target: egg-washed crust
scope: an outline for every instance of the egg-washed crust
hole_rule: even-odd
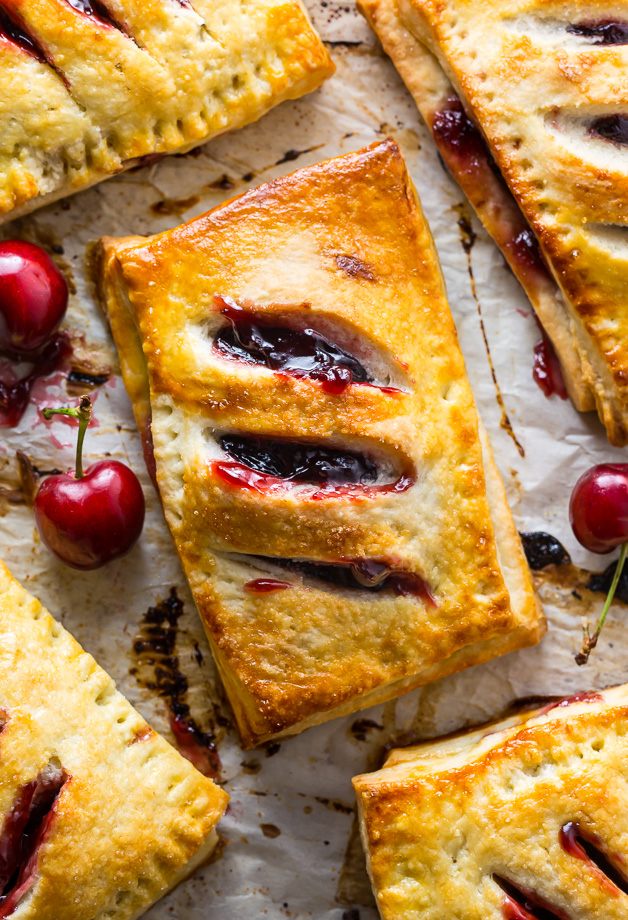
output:
[[[328,52],[313,29],[301,0],[253,0],[225,3],[214,0],[181,3],[176,0],[105,0],[103,4],[118,29],[73,8],[66,0],[3,0],[2,4],[36,43],[41,59],[0,32],[0,75],[4,89],[0,103],[0,221],[21,215],[142,162],[142,158],[186,151],[210,138],[258,119],[274,105],[315,90],[335,71]]]
[[[628,440],[628,296],[624,279],[628,268],[627,218],[628,186],[623,149],[590,134],[589,127],[595,117],[625,113],[628,105],[626,86],[628,47],[595,45],[566,31],[571,23],[608,21],[610,13],[602,3],[519,0],[497,3],[486,0],[360,0],[360,5],[412,93],[426,122],[431,126],[435,113],[454,89],[483,134],[516,204],[493,176],[479,187],[462,169],[455,175],[490,234],[494,237],[525,288],[558,353],[572,400],[581,411],[596,407],[612,443],[621,446]],[[518,205],[537,237],[561,293],[535,278],[525,278],[506,248],[509,216]],[[612,11],[613,19],[628,19],[628,6],[621,4]]]
[[[387,699],[446,674],[537,641],[545,630],[516,530],[488,446],[482,451],[476,412],[432,240],[398,147],[390,140],[298,172],[251,191],[174,230],[149,239],[102,240],[101,295],[121,358],[122,371],[146,445],[151,422],[158,485],[166,516],[246,744],[251,745]],[[402,391],[392,395],[372,386],[352,386],[339,396],[323,392],[320,383],[217,357],[206,325],[216,314],[215,295],[253,304],[266,315],[305,312],[309,323],[342,323],[365,350],[387,358],[404,382]],[[344,497],[307,500],[291,489],[272,494],[229,487],[210,469],[206,433],[223,431],[303,439],[366,450],[374,446],[416,469],[416,481],[408,490],[351,500]],[[292,575],[244,554],[325,560],[393,557],[424,577],[437,598],[435,608],[418,598],[331,588]],[[270,575],[292,582],[290,589],[257,595],[242,591],[249,580]],[[347,258],[366,268],[351,273],[340,267]]]
[[[548,904],[557,915],[582,920],[624,920],[628,911],[628,896],[613,888],[590,866],[566,852],[560,844],[560,829],[572,821],[624,875],[628,857],[628,820],[626,810],[628,771],[628,684],[519,715],[479,729],[405,749],[393,750],[381,771],[354,777],[363,841],[377,903],[383,920],[409,920],[420,915],[423,920],[499,920],[516,914],[503,911],[505,896],[494,875]]]
[[[22,789],[53,765],[67,777],[57,801],[54,816],[39,850],[33,883],[10,915],[12,920],[128,920],[134,920],[210,855],[217,841],[216,826],[228,803],[228,794],[202,775],[155,732],[116,689],[112,680],[45,609],[17,583],[0,562],[0,710],[3,725],[0,735],[0,839]]]

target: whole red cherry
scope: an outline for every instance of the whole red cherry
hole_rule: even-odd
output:
[[[573,490],[570,502],[570,519],[574,535],[585,548],[594,553],[605,554],[621,545],[621,550],[611,585],[594,633],[590,633],[586,623],[583,630],[584,636],[581,650],[576,656],[576,662],[580,665],[587,664],[591,652],[596,646],[617,588],[625,562],[628,549],[628,464],[603,464],[593,467],[580,477]]]
[[[58,329],[66,311],[68,300],[68,288],[64,277],[48,254],[39,246],[20,240],[0,241],[0,348],[15,354],[28,354],[37,351],[50,340]]]
[[[570,519],[574,534],[579,542],[589,551],[600,554],[608,553],[628,540],[628,464],[601,464],[590,469],[580,477],[573,490],[570,502]]]
[[[142,531],[145,513],[144,495],[138,479],[129,467],[115,460],[106,460],[96,463],[83,472],[82,463],[82,444],[91,415],[91,402],[88,396],[82,396],[78,409],[45,409],[44,416],[50,419],[55,413],[76,417],[79,421],[76,467],[75,471],[51,476],[44,481],[35,497],[34,514],[41,539],[50,551],[69,567],[85,570],[95,569],[127,553],[136,542]]]

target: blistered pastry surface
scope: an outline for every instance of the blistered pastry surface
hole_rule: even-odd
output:
[[[561,847],[561,829],[571,823],[621,870],[628,857],[628,823],[625,818],[627,709],[628,689],[624,686],[566,705],[546,708],[448,739],[393,752],[382,770],[355,778],[365,845],[368,850],[373,884],[382,918],[404,920],[419,914],[429,920],[459,916],[497,919],[517,915],[508,912],[505,893],[496,879],[504,879],[552,909],[557,916],[622,918],[628,907],[628,896],[588,864]]]
[[[128,920],[139,916],[186,873],[187,863],[210,853],[215,843],[214,830],[229,798],[216,784],[201,775],[153,730],[118,691],[110,677],[15,579],[0,563],[0,844],[5,859],[11,816],[24,788],[47,772],[61,772],[65,778],[50,823],[39,848],[33,880],[9,916],[18,920],[59,920],[61,903],[64,920]]]
[[[242,3],[200,2],[111,0],[101,5],[108,18],[87,14],[64,0],[6,0],[0,5],[31,40],[35,49],[16,42],[0,28],[0,77],[5,88],[0,107],[0,214],[21,213],[112,175],[139,158],[187,149],[217,134],[255,120],[279,102],[314,90],[334,71],[328,53],[316,35],[299,0],[258,0]]]
[[[431,239],[396,144],[386,142],[261,187],[211,213],[145,243],[105,241],[104,288],[114,336],[128,366],[133,338],[128,312],[139,330],[149,384],[157,478],[168,521],[206,626],[219,653],[247,740],[259,739],[358,700],[363,695],[427,671],[461,667],[447,661],[460,650],[471,664],[474,645],[500,638],[501,651],[535,639],[539,617],[513,531],[500,536],[512,545],[517,595],[512,602],[500,566],[474,406]],[[387,355],[400,382],[393,392],[373,386],[352,385],[341,395],[326,393],[317,382],[222,359],[212,348],[212,331],[224,296],[277,319],[305,314],[308,323],[347,327],[360,354]],[[413,483],[399,492],[318,495],[287,488],[271,492],[227,486],[215,473],[215,431],[322,443],[383,455]],[[424,579],[436,602],[385,592],[341,591],[294,577],[286,590],[254,596],[242,589],[253,579],[268,575],[268,563],[254,556],[294,557],[332,563],[352,559],[390,559]],[[127,368],[132,398],[142,400],[141,390]],[[505,495],[494,497],[495,511],[505,506]],[[348,258],[362,270],[342,268]]]

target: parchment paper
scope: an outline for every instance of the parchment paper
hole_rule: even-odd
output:
[[[355,832],[351,776],[380,765],[383,746],[392,738],[427,737],[495,716],[517,697],[562,694],[628,680],[626,607],[616,604],[596,654],[587,668],[577,668],[572,658],[580,643],[580,616],[599,612],[603,598],[579,587],[587,576],[574,567],[538,577],[551,631],[539,648],[511,655],[432,685],[389,704],[315,728],[292,740],[253,753],[240,750],[197,616],[141,458],[139,441],[111,342],[92,292],[85,247],[101,235],[149,234],[173,226],[254,185],[392,134],[402,146],[434,233],[474,393],[491,437],[520,531],[548,530],[564,542],[577,566],[600,571],[608,561],[589,556],[574,543],[567,517],[568,496],[576,479],[590,464],[624,456],[610,447],[596,418],[577,414],[568,402],[545,398],[532,379],[532,349],[539,335],[528,301],[438,161],[434,147],[409,95],[351,2],[309,0],[309,8],[336,61],[338,74],[314,96],[282,106],[257,124],[208,144],[196,155],[175,157],[112,180],[7,227],[2,235],[28,238],[50,247],[74,285],[67,325],[75,334],[84,333],[84,351],[97,371],[109,365],[115,373],[94,393],[96,424],[86,438],[87,463],[108,454],[128,462],[142,479],[149,507],[143,540],[128,557],[95,573],[74,573],[56,562],[38,541],[30,509],[20,500],[15,452],[23,449],[41,470],[72,467],[74,432],[60,421],[46,424],[33,404],[18,428],[0,433],[0,511],[0,553],[16,576],[35,593],[114,677],[120,688],[155,726],[172,740],[164,700],[137,683],[132,645],[146,611],[175,586],[184,602],[176,646],[180,669],[190,682],[186,700],[201,727],[216,731],[224,784],[233,800],[220,829],[223,840],[218,857],[149,912],[150,920],[321,918],[332,920],[372,920],[376,917]],[[68,403],[62,374],[35,389],[37,405]],[[506,412],[525,457],[505,429],[481,328],[482,321]],[[478,237],[468,257],[461,246],[460,217],[469,216]],[[469,265],[475,278],[477,299],[473,297]]]

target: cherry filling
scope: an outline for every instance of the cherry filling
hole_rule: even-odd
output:
[[[552,344],[544,331],[542,329],[542,338],[535,344],[534,352],[533,378],[547,398],[555,394],[565,401],[568,395],[560,364]]]
[[[628,145],[628,115],[611,115],[597,118],[591,124],[588,132],[590,136],[602,138],[618,145]]]
[[[49,776],[42,773],[38,778],[22,788],[0,834],[0,920],[9,916],[15,911],[20,899],[31,885],[36,866],[39,850],[44,842],[55,813],[55,806],[68,777],[62,772],[51,772]]]
[[[533,571],[539,571],[550,565],[567,565],[571,563],[571,558],[562,543],[550,534],[542,531],[536,532],[519,533],[528,564]]]
[[[325,391],[334,394],[341,394],[353,383],[372,383],[373,379],[361,363],[353,356],[312,329],[295,330],[273,324],[264,318],[227,302],[222,298],[215,298],[222,305],[221,314],[229,320],[229,324],[219,331],[214,341],[214,349],[224,356],[254,364],[262,364],[274,371],[298,377],[305,377],[320,381]]]
[[[7,38],[28,53],[39,60],[46,62],[44,54],[25,30],[8,16],[4,9],[0,8],[0,36]]]
[[[112,28],[119,28],[115,21],[111,18],[109,13],[105,6],[97,0],[65,0],[75,10]]]
[[[446,158],[453,157],[458,168],[462,168],[466,172],[471,172],[488,163],[492,168],[496,169],[493,159],[479,130],[469,117],[466,112],[459,97],[453,94],[446,101],[444,106],[435,113],[432,124],[432,131],[439,149],[445,154]]]
[[[526,226],[515,235],[507,245],[518,263],[520,263],[523,269],[538,272],[547,272],[547,267],[539,245],[538,239],[530,227]]]
[[[606,20],[597,22],[591,21],[585,21],[571,25],[567,28],[567,32],[584,37],[598,39],[591,44],[598,45],[620,45],[628,43],[628,22]]]
[[[628,883],[626,879],[609,860],[600,848],[601,840],[596,834],[584,833],[576,822],[569,822],[560,829],[559,838],[563,850],[571,856],[586,863],[591,873],[597,877],[609,894],[616,898],[622,892],[628,894]]]
[[[248,593],[257,594],[264,594],[284,590],[292,587],[291,583],[271,578],[260,578],[248,582],[243,586],[243,590]]]
[[[317,580],[346,589],[378,592],[389,590],[398,596],[414,596],[419,597],[431,606],[436,607],[436,601],[426,581],[418,574],[402,570],[390,562],[373,559],[364,559],[331,563],[323,563],[286,558],[257,556],[255,558],[273,565],[285,568],[303,577]],[[273,590],[280,590],[285,583],[277,582],[278,587]]]
[[[320,485],[369,484],[377,481],[378,471],[376,463],[370,457],[354,452],[306,445],[288,441],[277,441],[258,438],[250,438],[233,435],[224,435],[218,440],[223,450],[240,464],[266,476],[286,480]]]
[[[493,876],[496,882],[504,892],[505,898],[502,908],[502,914],[506,920],[570,920],[569,916],[559,908],[549,905],[537,894],[529,892],[498,876]]]
[[[27,358],[28,362],[35,361],[28,373],[18,378],[15,372],[16,361],[12,361],[0,367],[0,427],[13,427],[18,424],[28,405],[31,391],[37,379],[52,374],[71,353],[72,349],[68,337],[63,333],[59,333],[46,345],[35,359]]]

